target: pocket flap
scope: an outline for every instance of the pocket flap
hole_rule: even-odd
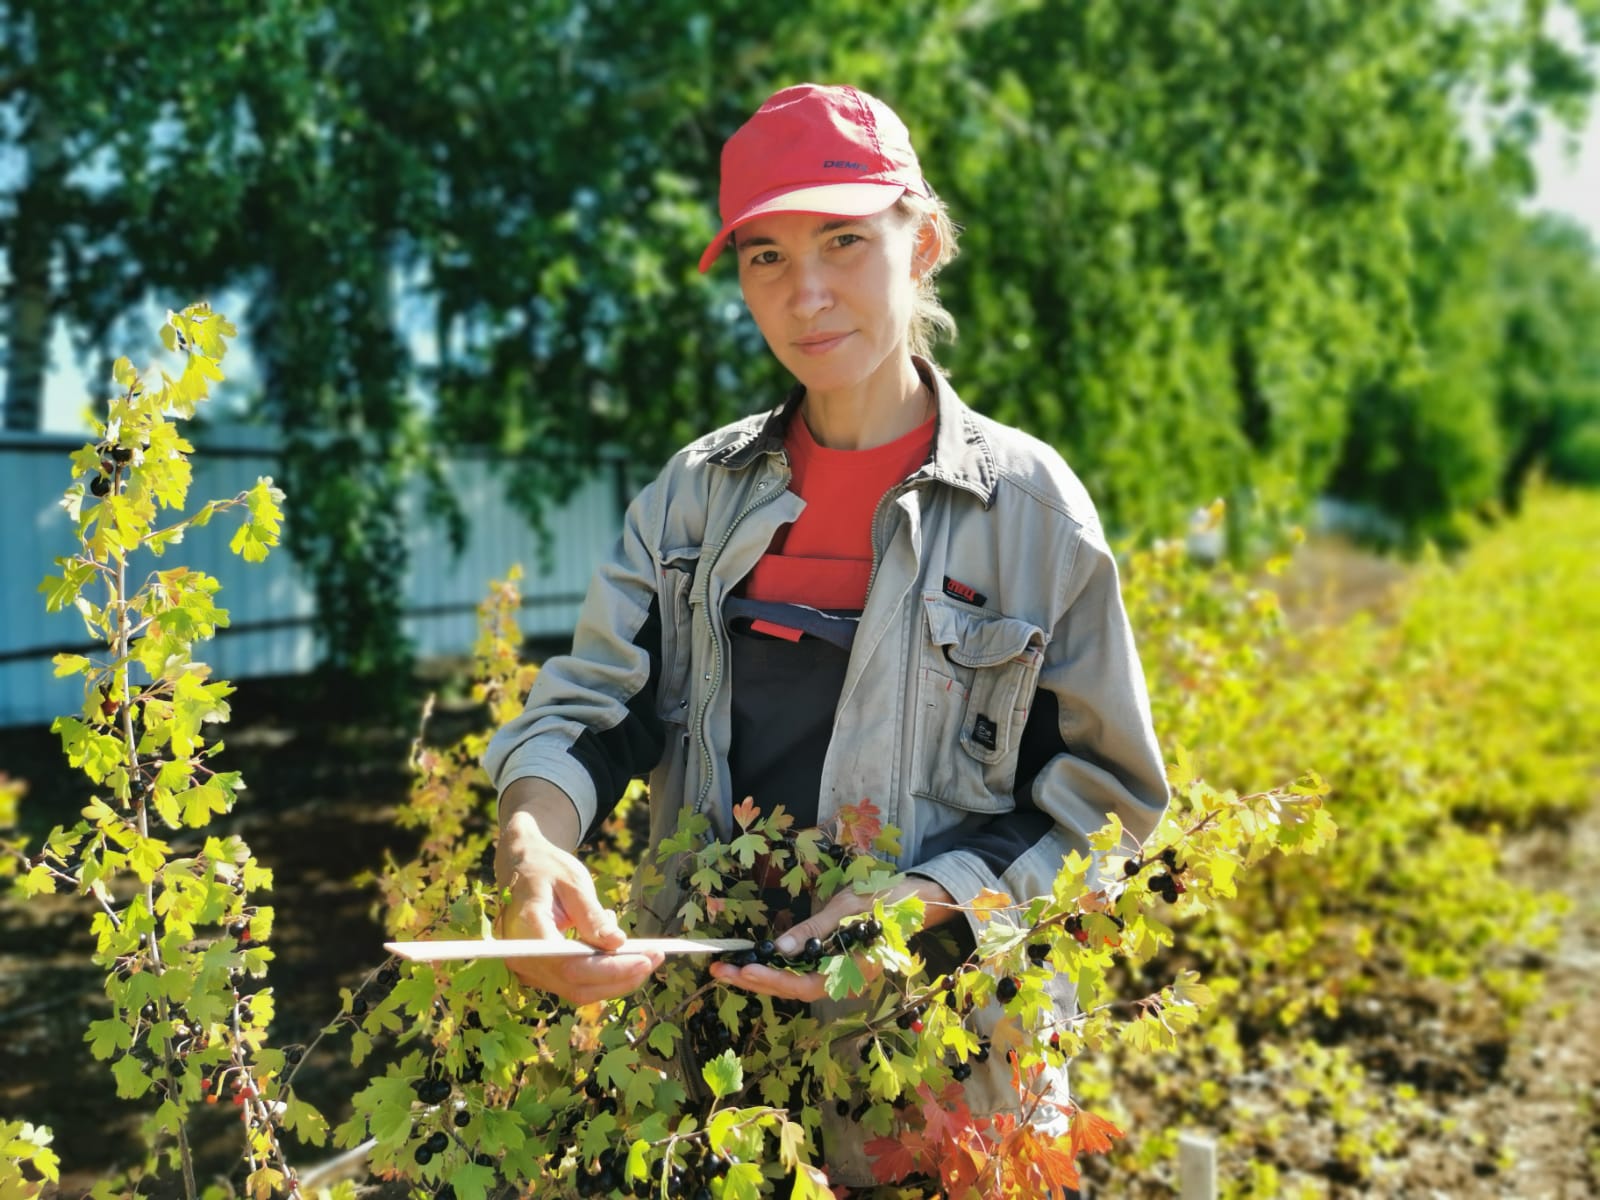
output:
[[[975,668],[988,668],[1022,656],[1031,648],[1043,648],[1045,638],[1039,627],[1020,619],[970,612],[952,605],[936,593],[924,596],[929,631],[932,642],[942,647],[950,660],[960,665]]]

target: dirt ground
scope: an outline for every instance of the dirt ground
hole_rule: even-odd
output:
[[[410,848],[391,818],[407,787],[406,757],[415,718],[350,720],[370,710],[347,694],[317,694],[303,679],[241,683],[227,740],[226,762],[250,783],[231,822],[276,873],[276,962],[268,978],[278,998],[277,1043],[305,1040],[338,1009],[337,992],[381,960],[381,927],[372,917],[373,896],[351,884],[352,876]],[[1328,1195],[1567,1200],[1600,1196],[1600,899],[1591,885],[1600,875],[1600,803],[1568,830],[1542,830],[1507,845],[1508,867],[1527,882],[1566,894],[1571,905],[1560,946],[1543,961],[1547,992],[1509,1046],[1467,1075],[1446,1073],[1423,1098],[1457,1120],[1456,1132],[1436,1143],[1412,1145],[1404,1170],[1384,1183],[1360,1189],[1329,1179]],[[75,897],[59,897],[22,906],[0,898],[0,1114],[51,1126],[64,1166],[60,1196],[78,1196],[113,1166],[136,1161],[136,1114],[115,1096],[108,1070],[90,1057],[82,1031],[106,1010],[98,973],[89,963],[88,907]],[[1359,608],[1384,612],[1389,586],[1404,573],[1398,566],[1332,546],[1309,548],[1284,586],[1295,619],[1337,619]],[[56,742],[45,730],[0,730],[0,770],[30,783],[23,823],[36,836],[76,813],[86,794],[65,768]],[[309,1098],[337,1120],[342,1101],[367,1075],[334,1058],[301,1075]],[[195,1131],[205,1167],[226,1171],[230,1139],[223,1115],[205,1111]],[[476,720],[469,708],[445,705],[434,736],[452,738]],[[423,680],[398,711],[414,713],[434,681]],[[1420,1043],[1424,1032],[1404,1029],[1389,1036]],[[1101,1187],[1095,1200],[1117,1194]]]

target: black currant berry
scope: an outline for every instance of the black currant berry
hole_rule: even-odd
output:
[[[467,1110],[463,1109],[457,1111],[453,1119],[456,1128],[465,1128],[471,1121],[471,1115]]]
[[[771,939],[760,941],[754,951],[757,962],[763,965],[770,964],[776,955],[776,945]]]
[[[104,476],[97,476],[90,481],[89,489],[94,496],[102,498],[109,494],[111,487],[110,481]]]
[[[814,937],[807,940],[803,948],[801,957],[803,962],[809,965],[814,965],[819,961],[822,955],[823,949],[820,939]]]
[[[304,1051],[302,1047],[296,1046],[292,1046],[285,1050],[285,1060],[288,1065],[292,1067],[298,1065],[303,1059]]]
[[[1027,956],[1030,962],[1036,966],[1043,965],[1049,957],[1050,951],[1049,945],[1044,943],[1032,943],[1027,948]]]
[[[449,1144],[448,1135],[442,1131],[436,1131],[429,1136],[424,1144],[431,1153],[436,1154],[444,1152]]]
[[[360,1016],[365,1014],[368,1010],[368,1001],[363,997],[357,996],[352,1001],[351,1008],[353,1015]]]
[[[971,1064],[964,1062],[959,1062],[952,1067],[951,1073],[954,1080],[958,1082],[965,1082],[971,1075],[972,1071]]]
[[[494,1166],[494,1159],[489,1155],[485,1153],[479,1153],[474,1158],[474,1163],[479,1166],[490,1167]]]
[[[742,968],[757,964],[757,952],[752,949],[746,949],[738,952],[734,955],[732,961],[734,966]]]
[[[1124,873],[1125,877],[1131,878],[1139,873],[1143,868],[1144,864],[1139,858],[1131,858],[1124,864]]]
[[[433,1153],[428,1148],[426,1144],[417,1147],[414,1153],[414,1158],[417,1163],[425,1166],[430,1163],[433,1157]]]
[[[850,1106],[847,1099],[841,1098],[836,1101],[835,1108],[836,1113],[841,1117],[847,1116]]]
[[[1162,851],[1160,857],[1162,862],[1170,869],[1177,869],[1177,856],[1174,848],[1169,847]]]
[[[996,989],[997,996],[1002,1004],[1009,1004],[1016,996],[1018,992],[1018,986],[1014,978],[1005,975],[999,982]]]
[[[125,464],[131,461],[133,454],[133,449],[119,446],[112,449],[111,456],[114,462],[118,464]]]

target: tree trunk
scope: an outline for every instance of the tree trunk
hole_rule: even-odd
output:
[[[21,143],[26,159],[26,182],[17,199],[16,215],[5,243],[12,280],[4,320],[8,335],[7,380],[3,409],[5,430],[34,431],[42,426],[44,384],[48,367],[53,304],[50,270],[56,228],[54,198],[59,196],[65,177],[60,126],[47,110],[40,108]]]

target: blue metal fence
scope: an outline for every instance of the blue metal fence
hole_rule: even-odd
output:
[[[600,470],[546,516],[552,542],[542,556],[539,536],[508,500],[493,459],[477,455],[447,462],[444,473],[468,518],[468,541],[457,556],[443,527],[423,517],[423,487],[417,482],[402,499],[409,532],[404,627],[421,657],[469,652],[475,633],[475,609],[491,579],[503,576],[514,562],[524,566],[522,628],[528,636],[559,638],[570,634],[591,572],[618,536],[625,493],[616,469]],[[55,434],[0,434],[0,660],[0,725],[31,725],[80,707],[82,680],[55,680],[49,658],[60,651],[92,652],[83,622],[72,612],[48,614],[37,586],[55,558],[72,552],[71,524],[57,502],[70,481],[67,457],[84,440]],[[281,547],[260,564],[245,564],[226,548],[234,524],[224,515],[148,566],[180,563],[211,574],[223,584],[218,602],[229,611],[231,626],[197,652],[220,676],[231,680],[306,672],[318,662],[311,587]],[[275,450],[263,431],[242,429],[212,434],[198,447],[191,497],[197,501],[234,495],[275,470]]]

